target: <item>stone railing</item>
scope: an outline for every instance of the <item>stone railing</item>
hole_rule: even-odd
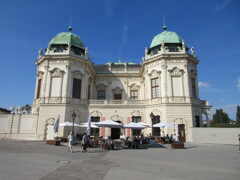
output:
[[[163,102],[168,103],[174,103],[172,104],[179,103],[185,103],[200,104],[204,106],[205,102],[195,98],[189,98],[181,96],[178,97],[166,97],[164,101],[162,97],[158,98],[151,99],[147,100],[116,100],[112,99],[106,100],[101,100],[93,99],[89,100],[79,99],[68,97],[58,97],[42,98],[36,99],[34,100],[34,104],[71,104],[89,106],[97,106],[95,105],[104,106],[118,105],[127,106],[137,106],[135,105],[142,106],[158,104],[162,104]]]

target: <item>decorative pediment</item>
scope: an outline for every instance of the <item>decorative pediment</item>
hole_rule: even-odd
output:
[[[130,90],[137,90],[141,87],[140,86],[135,84],[134,82],[133,84],[132,84],[129,86]]]
[[[99,91],[100,89],[105,90],[107,87],[108,86],[102,83],[97,85],[96,86],[96,87]]]
[[[114,121],[118,121],[122,122],[123,121],[123,117],[122,117],[118,115],[113,115],[113,117],[112,115],[110,119]]]
[[[143,118],[144,117],[143,113],[138,110],[136,110],[132,112],[131,115],[132,116],[141,116]]]
[[[95,111],[90,112],[90,116],[93,117],[102,117],[102,113],[97,110]]]
[[[50,71],[52,77],[53,76],[62,76],[64,73],[64,71],[63,71],[58,68],[54,68],[54,69]]]
[[[184,70],[177,68],[179,67],[174,67],[173,69],[169,70],[169,73],[173,76],[182,76],[184,72]]]
[[[123,90],[118,87],[117,87],[112,90],[114,94],[122,94],[122,92]]]
[[[72,73],[73,77],[80,78],[84,77],[83,76],[83,73],[80,72],[82,71],[76,70],[74,71],[72,71]]]
[[[43,77],[44,72],[40,71],[37,72],[38,79],[42,79]]]
[[[157,110],[159,109],[155,109],[151,112],[155,115],[153,116],[161,116],[161,111]]]
[[[150,77],[152,78],[156,78],[160,76],[161,72],[162,71],[152,70],[149,74]]]

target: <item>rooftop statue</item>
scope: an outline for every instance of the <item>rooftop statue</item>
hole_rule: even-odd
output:
[[[191,55],[195,56],[194,47],[191,47]]]
[[[43,55],[42,53],[42,49],[40,48],[38,52],[39,56],[39,57]]]

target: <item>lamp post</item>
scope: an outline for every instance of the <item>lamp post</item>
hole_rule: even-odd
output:
[[[150,117],[152,122],[152,136],[153,134],[153,121],[154,115],[151,111]]]
[[[73,112],[72,117],[73,121],[72,130],[73,138],[74,136],[74,124],[76,116],[76,114],[77,113]]]

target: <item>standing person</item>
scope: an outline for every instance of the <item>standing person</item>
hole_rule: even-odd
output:
[[[84,135],[82,139],[82,143],[83,147],[82,153],[87,152],[87,148],[89,143],[89,141],[87,133],[84,133]]]
[[[68,146],[67,151],[70,152],[68,151],[73,152],[72,148],[73,138],[72,132],[70,132],[68,136]]]
[[[165,142],[165,135],[164,131],[161,131],[161,139],[163,145]]]

